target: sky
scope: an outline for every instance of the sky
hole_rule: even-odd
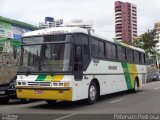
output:
[[[108,36],[108,38],[114,38],[115,34],[115,19],[114,6],[114,2],[117,0],[0,0],[0,16],[1,16],[13,19],[20,21],[29,23],[35,25],[39,25],[39,22],[44,22],[44,18],[48,16],[49,17],[53,17],[56,19],[63,19],[64,23],[70,22],[72,20],[77,19],[81,19],[85,21],[92,20],[93,22],[93,28],[97,31],[102,33]],[[137,15],[138,31],[138,35],[139,35],[145,32],[149,29],[153,29],[155,21],[156,22],[160,22],[160,0],[120,0],[123,2],[129,2],[136,5],[137,7]]]

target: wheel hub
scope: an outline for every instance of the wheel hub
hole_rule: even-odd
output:
[[[94,86],[91,86],[90,91],[90,96],[91,100],[94,100],[96,97],[96,90]]]

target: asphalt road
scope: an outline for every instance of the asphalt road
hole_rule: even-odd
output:
[[[21,120],[23,117],[23,120],[33,119],[34,117],[39,119],[52,120],[97,120],[105,119],[104,120],[118,119],[117,120],[121,117],[125,117],[123,116],[118,116],[116,115],[123,114],[136,114],[137,116],[138,117],[134,116],[138,120],[141,118],[145,118],[151,119],[151,117],[155,119],[160,119],[160,86],[160,82],[152,82],[152,83],[145,84],[147,85],[141,87],[137,93],[126,92],[122,92],[103,96],[98,100],[96,104],[92,105],[85,105],[82,101],[72,102],[61,102],[63,101],[58,102],[52,106],[47,104],[45,101],[35,101],[28,104],[22,104],[17,100],[13,100],[7,105],[0,105],[0,112],[1,116],[0,118],[11,117],[17,117]],[[151,115],[153,114],[159,114],[159,115],[149,116],[147,115]]]

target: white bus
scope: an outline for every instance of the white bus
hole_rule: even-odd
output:
[[[146,71],[145,54],[144,50],[118,42],[113,40],[109,40],[105,37],[99,36],[96,32],[87,30],[87,29],[76,27],[60,27],[56,28],[51,28],[33,31],[31,32],[25,33],[22,40],[20,64],[17,77],[17,83],[16,87],[17,97],[23,99],[39,99],[47,101],[49,103],[53,103],[58,100],[71,101],[83,100],[84,98],[88,104],[94,104],[97,100],[99,96],[117,92],[122,91],[128,90],[137,91],[141,85],[145,84],[146,76]]]

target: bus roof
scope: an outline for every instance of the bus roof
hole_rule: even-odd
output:
[[[83,28],[77,27],[52,27],[54,28],[50,28],[38,30],[27,32],[23,34],[23,37],[38,36],[44,35],[59,34],[68,34],[77,33],[81,33],[88,34],[88,30]],[[102,34],[99,33],[99,32],[92,30],[91,30],[90,34],[95,37],[114,43],[130,48],[143,52],[146,52],[143,49],[132,46],[118,41],[112,39],[108,39],[106,35]]]

